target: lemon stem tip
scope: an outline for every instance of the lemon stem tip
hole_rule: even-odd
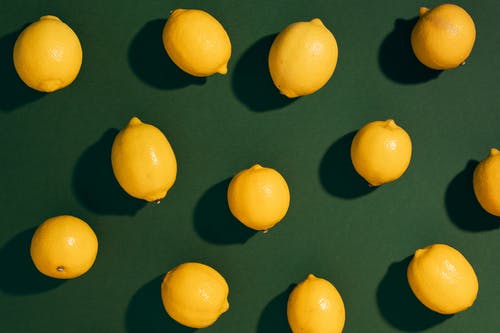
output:
[[[489,154],[491,156],[493,156],[500,155],[500,150],[499,150],[495,148],[491,148]]]
[[[64,266],[59,266],[55,269],[59,272],[63,272],[64,270]]]
[[[425,7],[420,7],[419,10],[419,16],[421,17],[429,11],[429,8]]]

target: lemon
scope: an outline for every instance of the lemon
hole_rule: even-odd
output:
[[[336,40],[334,36],[325,26],[319,18],[315,18],[308,22],[296,22],[288,26],[279,33],[274,40],[270,49],[268,60],[269,69],[273,82],[282,94],[290,98],[312,94],[324,86],[332,76],[336,66],[338,57],[338,48]]]
[[[161,285],[161,295],[164,307],[169,316],[181,324],[193,328],[204,328],[211,325],[225,312],[229,309],[229,304],[227,299],[229,291],[228,284],[222,275],[213,268],[204,264],[192,262],[188,262],[175,267],[166,274]]]
[[[411,33],[411,45],[414,53],[420,62],[433,69],[440,70],[452,69],[464,63],[469,56],[472,50],[475,41],[476,33],[474,22],[470,15],[462,8],[453,4],[443,4],[431,9],[424,7],[420,8],[419,13],[419,18]]]
[[[481,206],[489,213],[496,216],[500,216],[500,150],[493,148],[490,151],[489,156],[478,164],[474,170],[473,179],[473,187],[475,195]]]
[[[173,185],[175,181],[177,172],[177,164],[175,156],[171,146],[164,134],[156,127],[152,125],[144,123],[137,117],[133,117],[125,128],[119,132],[115,138],[112,146],[111,157],[113,172],[119,184],[127,193],[133,197],[151,202],[160,200],[165,197],[167,192]]]
[[[410,162],[412,151],[412,145],[410,137],[404,129],[399,126],[391,119],[384,121],[377,121],[371,122],[365,125],[358,131],[353,139],[351,146],[351,159],[354,167],[358,174],[362,176],[367,182],[373,186],[378,186],[395,180],[401,177],[408,167]]]
[[[459,251],[448,245],[442,244],[434,244],[424,248],[416,250],[414,256],[410,262],[407,271],[407,276],[409,284],[414,294],[425,306],[434,311],[443,314],[453,314],[468,309],[474,302],[478,292],[478,280],[473,268],[467,260]]]
[[[15,42],[13,53],[13,57],[15,69],[22,81],[31,88],[44,92],[52,92],[63,88],[71,84],[75,79],[79,73],[82,62],[82,50],[80,42],[74,31],[66,24],[56,17],[51,15],[43,16],[37,21],[31,24],[22,31]]]
[[[98,241],[94,232],[88,224],[82,220],[76,217],[67,215],[53,217],[48,219],[38,226],[32,237],[30,249],[30,254],[33,262],[38,270],[42,273],[50,277],[61,279],[68,279],[75,278],[84,274],[93,266],[97,255],[98,247]]]
[[[249,168],[241,171],[233,177],[228,187],[227,195],[228,203],[231,213],[241,222],[248,227],[257,230],[268,230],[274,226],[283,219],[286,214],[289,207],[290,199],[290,193],[286,181],[278,171],[257,164]]]
[[[345,321],[345,309],[343,301],[338,291],[328,280],[309,274],[308,277],[294,288],[289,296],[287,306],[287,316],[290,327],[293,333],[338,333],[342,332]]]
[[[220,22],[211,15],[205,11],[196,9],[177,9],[172,11],[163,29],[162,37],[164,46],[167,53],[173,62],[181,69],[190,75],[201,77],[209,76],[216,73],[222,74],[226,74],[228,70],[227,67],[231,54],[231,43],[228,34]]]

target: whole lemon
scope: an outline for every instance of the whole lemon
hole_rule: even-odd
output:
[[[434,311],[443,314],[452,314],[468,309],[474,302],[478,292],[478,280],[473,268],[467,260],[459,251],[448,245],[442,244],[433,244],[421,249],[416,250],[412,259],[407,269],[407,276],[410,287],[415,295],[425,306]]]
[[[496,216],[500,216],[500,150],[493,148],[490,151],[489,156],[478,164],[474,170],[473,179],[473,187],[475,195],[478,201],[483,208],[485,210],[489,213]]]
[[[233,177],[228,187],[227,195],[228,203],[231,213],[241,222],[248,227],[257,230],[268,230],[274,226],[283,219],[288,210],[290,202],[290,193],[286,181],[278,171],[257,164],[249,168],[241,171]]]
[[[268,61],[269,69],[273,82],[282,94],[290,98],[312,94],[320,89],[329,81],[336,67],[338,56],[338,48],[336,40],[334,36],[325,26],[319,18],[315,18],[308,22],[297,22],[289,25],[277,35],[273,42],[269,52]]]
[[[345,309],[343,301],[338,291],[330,282],[325,279],[319,278],[310,273],[308,277],[294,288],[289,296],[287,306],[287,316],[290,327],[293,333],[338,333],[342,332],[345,322]]]
[[[166,51],[173,62],[181,69],[190,75],[201,77],[209,76],[216,73],[227,74],[227,67],[231,54],[231,43],[228,34],[220,22],[211,15],[205,11],[196,9],[177,9],[172,11],[164,27],[162,35],[163,43]]]
[[[175,267],[166,274],[161,285],[161,295],[164,307],[169,316],[179,323],[186,326],[194,328],[204,328],[213,324],[222,314],[228,310],[229,304],[227,299],[229,291],[228,284],[222,275],[210,266],[204,264],[192,262],[188,262]]]
[[[119,184],[127,193],[133,197],[151,202],[155,202],[164,198],[167,192],[173,185],[175,181],[177,173],[177,164],[175,156],[171,146],[164,134],[156,127],[152,125],[144,123],[137,117],[133,117],[125,128],[118,133],[113,142],[111,153],[111,159],[113,172]]]
[[[42,17],[37,21],[31,24],[22,31],[15,42],[13,53],[13,58],[15,69],[22,81],[31,88],[44,92],[52,92],[64,88],[73,82],[77,76],[80,70],[82,62],[82,50],[80,42],[76,34],[70,27],[55,16],[48,15]]]
[[[412,151],[412,143],[410,137],[406,131],[395,123],[392,119],[384,121],[377,121],[371,122],[365,125],[356,133],[351,144],[351,159],[354,167],[358,174],[362,176],[367,182],[373,186],[378,186],[395,180],[401,177],[408,167],[410,162]]]
[[[37,269],[42,273],[50,277],[61,279],[68,279],[75,278],[84,274],[93,266],[97,255],[98,247],[98,240],[92,228],[85,222],[77,217],[66,215],[53,217],[48,219],[38,226],[32,237],[30,249],[30,255]]]
[[[474,22],[470,15],[462,8],[453,4],[443,4],[431,9],[424,7],[420,8],[419,13],[419,18],[412,31],[411,36],[411,45],[415,55],[421,63],[428,67],[438,70],[443,70],[455,68],[464,63],[469,56],[472,50],[475,41],[476,33]]]

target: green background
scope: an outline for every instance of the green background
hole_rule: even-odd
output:
[[[0,9],[0,271],[0,332],[192,332],[170,320],[162,308],[159,289],[163,274],[184,261],[199,261],[213,266],[225,276],[230,286],[230,310],[205,332],[289,332],[286,320],[286,301],[291,287],[311,273],[328,279],[339,289],[346,306],[345,332],[497,332],[500,325],[498,310],[500,295],[498,255],[500,251],[500,220],[483,212],[473,196],[471,178],[474,166],[499,144],[500,104],[498,13],[499,1],[459,1],[476,22],[477,40],[466,66],[440,73],[425,69],[413,57],[408,39],[420,5],[435,6],[439,1],[312,1],[79,1],[4,1]],[[289,23],[320,17],[339,42],[339,61],[331,81],[317,93],[292,101],[280,96],[270,80],[265,59],[274,36]],[[117,185],[110,167],[110,148],[115,134],[134,115],[164,131],[176,153],[179,169],[175,185],[160,205],[146,204],[127,196]],[[21,29],[45,14],[57,15],[77,32],[84,51],[83,67],[75,83],[53,94],[40,94],[24,86],[12,68],[12,46]],[[481,286],[475,305],[467,311],[448,318],[432,313],[419,304],[409,290],[404,273],[413,250],[439,241],[459,249],[474,266]],[[197,79],[184,74],[171,63],[163,49],[160,33],[170,10],[181,7],[203,9],[214,15],[228,30],[233,48],[228,75]],[[34,228],[48,217],[69,213],[87,221],[99,237],[99,253],[94,267],[83,277],[63,282],[46,278],[35,270],[29,257],[29,244]],[[285,219],[267,234],[250,232],[231,217],[224,197],[229,180],[235,173],[256,163],[277,169],[287,179],[291,192],[291,206]],[[393,118],[411,135],[414,154],[408,171],[397,181],[371,191],[353,170],[349,158],[349,146],[355,131],[369,121]]]

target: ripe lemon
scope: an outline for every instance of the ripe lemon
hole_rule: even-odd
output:
[[[15,42],[13,53],[13,57],[15,69],[19,76],[25,84],[34,89],[44,92],[52,92],[56,90],[64,88],[73,82],[79,73],[82,62],[82,50],[80,42],[75,32],[58,18],[54,16],[48,15],[42,17],[37,21],[31,24],[22,31]]]
[[[425,306],[434,311],[443,314],[452,314],[468,309],[474,302],[478,292],[478,281],[473,268],[464,256],[457,250],[445,244],[435,244],[416,250],[414,256],[410,262],[407,271],[407,276],[409,284],[414,294]]]
[[[290,327],[293,333],[338,333],[342,332],[345,321],[345,308],[341,296],[335,287],[329,281],[319,278],[310,273],[307,278],[296,286],[292,291],[288,299],[287,308],[287,316]]]
[[[75,278],[84,274],[91,268],[95,261],[98,249],[98,241],[94,232],[88,224],[79,218],[67,215],[63,215],[50,218],[39,225],[32,237],[30,249],[30,255],[37,269],[42,273],[50,277],[61,279],[68,279]]]
[[[473,186],[475,195],[481,206],[489,213],[496,216],[500,216],[500,151],[494,148],[490,150],[489,156],[478,164],[474,170],[473,179]]]
[[[227,195],[229,208],[232,214],[241,222],[248,227],[257,230],[267,230],[271,228],[283,219],[286,214],[289,207],[290,199],[290,194],[288,186],[282,175],[274,169],[260,166],[262,165],[257,164],[240,172],[233,177],[228,187]]]
[[[161,295],[164,307],[169,316],[181,324],[193,328],[204,328],[213,324],[222,314],[228,310],[229,304],[227,299],[229,291],[228,285],[223,276],[210,266],[200,263],[188,262],[180,265],[169,271],[165,276],[161,285]]]
[[[333,34],[327,29],[318,17],[308,22],[297,22],[288,26],[277,35],[271,47],[268,58],[268,63],[271,76],[275,85],[280,91],[284,95],[290,98],[312,94],[320,89],[329,81],[336,67],[338,56],[338,48],[336,40]]]
[[[133,197],[151,202],[158,201],[164,198],[167,192],[173,185],[175,181],[177,172],[177,164],[175,156],[170,144],[164,134],[156,127],[152,125],[144,123],[137,117],[133,117],[125,128],[119,132],[115,138],[112,146],[111,157],[112,166],[114,174],[119,184],[127,193]]]
[[[452,69],[464,63],[471,53],[475,41],[476,31],[472,17],[462,8],[453,4],[444,4],[431,9],[424,7],[420,8],[419,13],[419,18],[412,31],[411,38],[411,43],[414,53],[420,62],[433,69],[440,70]]]
[[[358,131],[353,139],[351,146],[351,159],[355,169],[367,182],[373,186],[378,186],[398,179],[406,170],[410,162],[412,150],[412,145],[410,137],[404,129],[400,127],[391,119],[384,121],[377,121],[371,122],[365,125]]]
[[[216,73],[227,74],[227,65],[231,55],[231,43],[227,32],[217,19],[205,11],[196,9],[177,9],[172,11],[164,27],[162,35],[163,43],[166,51],[173,62],[181,69],[190,75],[201,77],[209,76]]]

